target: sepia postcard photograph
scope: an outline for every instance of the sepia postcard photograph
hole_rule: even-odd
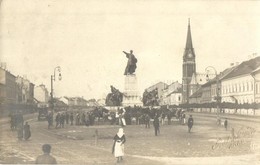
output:
[[[75,164],[98,165],[244,165],[260,165],[260,159],[260,1],[250,0],[125,0],[0,0],[0,164]]]

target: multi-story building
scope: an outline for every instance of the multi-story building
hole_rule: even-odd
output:
[[[1,67],[0,68],[0,103],[3,104],[16,104],[16,96],[17,98],[16,89],[16,81],[15,83],[16,77],[8,71]]]
[[[34,102],[34,84],[30,82],[27,78],[19,76],[16,77],[17,91],[17,99],[19,104],[33,104]]]
[[[42,84],[40,85],[35,87],[34,92],[34,98],[38,101],[42,103],[48,103],[49,99],[49,93],[47,89],[44,84]]]
[[[192,104],[198,104],[203,103],[202,100],[203,88],[201,87],[189,97],[189,103]]]
[[[254,70],[251,74],[253,76],[254,80],[254,90],[255,88],[254,93],[254,99],[256,103],[260,103],[260,67],[258,67],[258,68]]]
[[[236,66],[234,66],[229,68],[228,68],[218,74],[217,77],[214,75],[216,77],[212,78],[208,77],[208,82],[207,82],[201,86],[202,93],[201,98],[201,103],[205,103],[216,102],[217,90],[217,85],[218,87],[219,91],[219,96],[221,96],[221,80],[225,78]]]
[[[167,101],[165,105],[178,105],[182,103],[182,89],[181,87],[177,89],[171,93],[168,94],[166,98]]]
[[[82,97],[63,97],[66,98],[68,101],[68,106],[87,106],[87,100],[86,100]]]
[[[256,102],[256,93],[257,89],[256,84],[258,84],[257,79],[259,75],[258,70],[258,69],[260,65],[260,57],[256,57],[256,58],[245,61],[240,64],[235,68],[221,80],[222,101],[225,102],[230,102],[243,104],[244,103],[252,103]]]
[[[180,100],[182,100],[182,96],[180,96],[182,85],[177,81],[175,82],[174,82],[169,85],[163,90],[165,92],[162,95],[160,103],[160,105],[178,105],[180,104]]]

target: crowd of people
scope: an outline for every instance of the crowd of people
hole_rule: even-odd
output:
[[[48,128],[54,127],[57,128],[64,128],[65,124],[70,125],[83,126],[81,125],[89,126],[101,124],[119,125],[123,126],[128,125],[145,125],[146,128],[150,128],[151,122],[158,118],[159,124],[164,125],[166,124],[171,125],[174,118],[176,118],[180,124],[186,125],[186,115],[184,110],[180,109],[170,109],[158,107],[132,107],[118,108],[117,111],[110,111],[102,107],[97,107],[93,110],[89,111],[79,110],[61,111],[54,114],[53,115],[53,111],[49,110],[47,117],[48,124]],[[55,121],[55,126],[54,124]]]

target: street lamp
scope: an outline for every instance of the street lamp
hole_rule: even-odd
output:
[[[215,73],[216,81],[216,95],[215,99],[217,104],[217,122],[218,126],[220,124],[219,111],[220,107],[219,109],[219,104],[221,99],[219,91],[220,86],[219,88],[219,77],[218,77],[216,69],[212,66],[207,66],[209,67],[206,67],[205,71],[208,73],[209,71],[209,69],[213,69]],[[209,75],[207,74],[206,76],[208,80],[209,79]]]
[[[58,79],[61,80],[62,79],[61,72],[61,68],[62,67],[58,66],[54,68],[54,73],[55,74],[51,75],[51,94],[50,92],[51,98],[51,109],[53,110],[54,109],[53,96],[53,81],[55,81],[56,73],[57,70],[59,72]]]

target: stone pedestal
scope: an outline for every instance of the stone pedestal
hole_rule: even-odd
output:
[[[138,88],[138,84],[136,75],[126,75],[125,78],[125,88],[123,93],[124,93],[122,105],[125,106],[132,106],[132,107],[136,105],[137,106],[142,106],[143,104],[141,100],[141,96],[139,91]]]

